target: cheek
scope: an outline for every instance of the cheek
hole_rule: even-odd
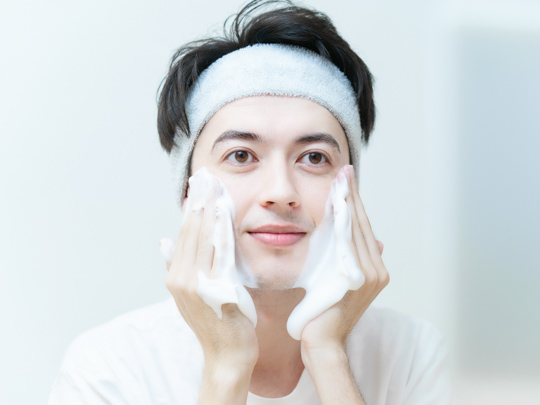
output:
[[[229,176],[218,175],[218,176],[227,189],[234,203],[235,211],[235,222],[238,227],[253,201],[252,197],[254,189],[254,185],[244,179],[240,181],[233,176],[229,177]]]
[[[324,217],[326,204],[331,186],[331,180],[329,181],[326,179],[321,178],[317,179],[314,179],[310,181],[303,181],[299,188],[299,192],[302,198],[302,202],[304,209],[313,220],[315,225],[318,226]]]

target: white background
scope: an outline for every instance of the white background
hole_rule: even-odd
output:
[[[375,76],[378,118],[372,142],[361,156],[361,194],[377,237],[385,243],[384,259],[393,279],[376,303],[426,318],[447,334],[456,375],[456,402],[462,404],[539,403],[540,350],[539,301],[538,207],[540,78],[540,3],[509,1],[471,2],[411,0],[357,1],[321,0],[305,2],[330,15],[340,32],[369,66]],[[157,242],[163,236],[177,237],[180,217],[171,188],[167,154],[160,148],[156,127],[156,93],[174,50],[184,43],[207,34],[241,6],[236,1],[57,1],[3,0],[0,11],[0,312],[2,321],[0,353],[0,404],[44,404],[68,344],[79,334],[125,312],[166,298],[164,263]]]

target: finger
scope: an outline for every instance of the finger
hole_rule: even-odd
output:
[[[198,243],[196,261],[196,270],[202,270],[208,276],[210,273],[212,266],[214,254],[213,240],[215,217],[215,198],[208,198],[205,205],[202,223]]]
[[[375,275],[368,247],[364,236],[360,226],[356,208],[351,193],[350,193],[346,200],[351,216],[352,238],[360,259],[360,266],[367,282],[367,280],[372,280]],[[350,188],[350,180],[348,177],[349,183]]]
[[[202,203],[200,199],[200,193],[192,192],[184,198],[184,202],[182,206],[182,220],[177,241],[177,249],[182,252],[185,240],[189,238],[191,233],[190,229],[193,225],[192,222],[195,215],[202,206]],[[190,187],[189,183],[193,180],[191,176],[188,182],[188,190]],[[196,181],[195,186],[201,186]],[[194,189],[197,187],[193,187]]]
[[[231,272],[235,271],[235,241],[231,215],[224,201],[221,200],[216,203],[215,210],[216,208],[215,231],[216,237],[214,241],[215,245],[215,250],[214,250],[216,265],[220,267],[214,270],[219,273],[218,276],[232,276]]]
[[[353,167],[349,165],[347,172],[349,181],[350,191],[354,204],[357,217],[360,224],[363,236],[369,250],[373,263],[378,264],[382,264],[381,253],[372,230],[371,225],[358,192],[358,186],[354,174]]]
[[[373,265],[377,275],[377,293],[388,284],[390,280],[388,272],[381,257],[382,251],[379,247],[378,241],[375,239],[370,222],[365,211],[364,207],[358,192],[358,186],[354,174],[353,166],[348,166],[348,173],[351,180],[353,193],[352,194],[355,201],[356,210],[363,232],[365,238],[370,252]]]
[[[204,207],[202,207],[192,211],[190,220],[190,226],[186,229],[187,233],[185,236],[184,245],[182,249],[183,262],[194,267],[195,262],[197,255],[197,251],[199,243],[199,238],[201,231],[205,211]]]
[[[179,232],[175,249],[175,253],[172,258],[171,262],[180,258],[176,257],[182,252],[183,246],[186,238],[189,233],[189,227],[191,226],[192,210],[184,210],[182,217],[181,224]],[[176,254],[178,251],[178,255]]]
[[[196,279],[193,275],[196,271],[195,262],[199,240],[199,236],[204,212],[204,208],[200,207],[185,212],[187,216],[185,224],[183,224],[171,264],[171,270],[176,276],[180,276],[184,280],[182,283],[187,285],[190,280]]]

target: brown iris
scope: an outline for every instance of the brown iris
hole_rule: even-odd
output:
[[[315,164],[317,164],[321,162],[322,160],[322,155],[319,153],[310,153],[308,158],[309,158],[310,163]]]
[[[247,161],[248,159],[248,153],[245,151],[236,151],[234,157],[235,155],[235,160],[240,163],[243,163]]]

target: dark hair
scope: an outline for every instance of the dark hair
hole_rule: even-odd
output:
[[[203,70],[224,55],[244,47],[260,43],[274,43],[294,45],[309,49],[329,60],[345,74],[351,83],[356,95],[362,130],[362,139],[367,145],[375,120],[375,107],[373,97],[373,78],[366,65],[339,34],[330,19],[323,13],[303,7],[296,6],[291,0],[252,0],[234,18],[228,28],[230,17],[225,21],[223,36],[204,39],[191,42],[178,49],[172,58],[168,74],[162,83],[158,109],[158,130],[162,147],[169,153],[175,144],[174,137],[177,130],[189,135],[189,126],[185,108],[188,92]],[[261,12],[262,7],[272,6],[269,11]]]

